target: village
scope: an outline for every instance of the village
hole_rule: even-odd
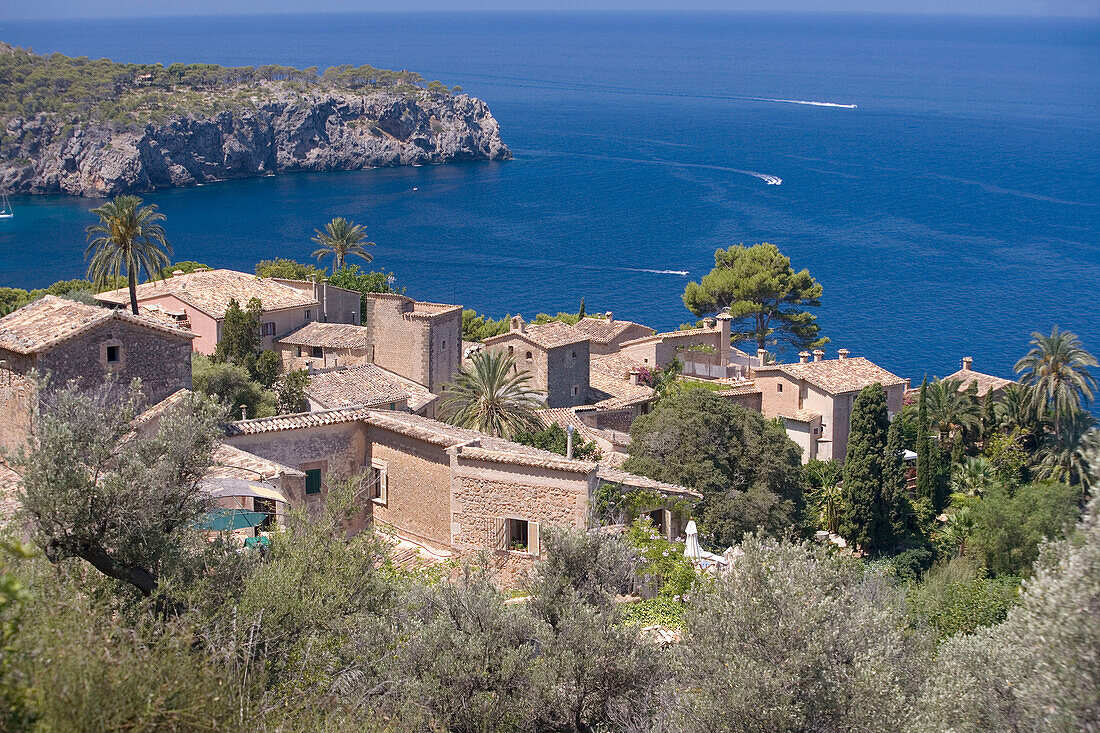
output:
[[[51,391],[72,382],[92,386],[108,375],[122,385],[139,378],[148,407],[139,420],[141,431],[155,431],[160,416],[192,391],[191,354],[215,354],[230,304],[260,299],[262,348],[278,354],[282,371],[307,370],[306,412],[229,421],[205,488],[216,500],[223,527],[232,527],[241,540],[275,530],[286,511],[322,505],[332,479],[356,477],[363,483],[352,532],[372,524],[394,537],[394,547],[420,562],[469,559],[486,550],[495,552],[503,583],[510,584],[540,556],[539,528],[549,523],[584,528],[591,522],[591,504],[601,485],[650,490],[663,499],[645,511],[668,540],[683,539],[691,514],[670,508],[678,500],[698,501],[698,491],[625,472],[632,423],[659,399],[651,376],[676,364],[676,379],[701,384],[727,401],[780,421],[807,461],[845,458],[853,402],[862,389],[878,383],[885,389],[890,419],[901,410],[910,382],[841,347],[831,359],[821,349],[800,353],[796,364],[771,363],[763,348],[751,355],[732,345],[729,314],[704,319],[700,328],[660,333],[610,312],[581,317],[574,323],[528,324],[515,315],[507,332],[476,342],[462,341],[462,306],[417,301],[402,294],[360,292],[323,283],[263,277],[237,271],[200,269],[137,285],[138,316],[129,312],[127,289],[97,293],[98,306],[47,296],[0,319],[0,436],[7,451],[23,449],[34,432],[34,416]],[[535,413],[544,426],[559,425],[569,436],[570,448],[564,456],[439,421],[441,391],[481,351],[506,353],[514,371],[528,371],[542,402]],[[982,395],[999,394],[1011,381],[974,371],[969,356],[951,378],[976,384]],[[18,473],[4,464],[4,507],[14,508]],[[581,460],[572,454],[573,440],[597,445],[596,458]]]

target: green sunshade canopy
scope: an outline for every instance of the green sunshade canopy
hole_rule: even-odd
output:
[[[261,512],[254,512],[237,509],[226,509],[220,508],[207,513],[198,523],[198,529],[213,531],[229,531],[239,529],[254,528],[266,520],[269,515]]]

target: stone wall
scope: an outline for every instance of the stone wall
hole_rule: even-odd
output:
[[[54,348],[39,355],[36,366],[40,374],[50,374],[49,390],[61,389],[70,380],[76,380],[87,388],[99,384],[108,373],[114,375],[123,387],[136,377],[141,379],[143,393],[148,404],[152,405],[181,389],[191,389],[191,339],[171,336],[159,331],[112,319],[88,331],[61,343]],[[116,365],[106,362],[106,345],[117,345],[120,349],[120,360]]]
[[[380,366],[425,386],[435,393],[458,372],[461,356],[461,309],[433,314],[416,310],[416,302],[404,296],[389,294],[369,294],[363,297],[367,319],[364,325],[371,329],[370,338],[374,348],[373,361]]]
[[[558,347],[547,352],[547,405],[552,408],[578,406],[586,403],[589,387],[590,363],[589,342],[585,341]]]
[[[451,482],[450,459],[442,447],[372,426],[367,430],[370,441],[368,463],[385,469],[387,476],[387,494],[385,504],[375,503],[372,509],[375,523],[390,525],[398,536],[433,548],[448,549],[451,544],[449,517]]]
[[[311,366],[319,369],[340,366],[350,366],[371,363],[373,348],[344,348],[322,347],[322,357],[313,357],[311,347],[277,343],[274,348],[279,354],[284,371],[307,368]]]
[[[316,468],[322,468],[323,483],[321,494],[308,496],[307,501],[322,501],[328,489],[327,482],[331,479],[358,475],[363,465],[368,462],[368,454],[365,425],[357,422],[350,422],[293,430],[276,431],[254,435],[237,435],[226,437],[225,442],[236,447],[275,462],[304,471]]]
[[[8,368],[0,368],[0,448],[14,452],[27,445],[27,440],[32,433],[34,416],[38,398],[36,384],[30,377]],[[0,358],[6,358],[4,352],[0,351]]]

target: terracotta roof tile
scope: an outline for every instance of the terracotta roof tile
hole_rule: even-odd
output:
[[[24,354],[31,354],[43,352],[98,325],[113,319],[149,328],[165,334],[183,339],[195,338],[194,334],[163,322],[134,315],[126,310],[89,305],[51,295],[48,295],[0,318],[0,348]]]
[[[141,300],[170,295],[212,317],[223,318],[231,299],[235,299],[243,309],[252,297],[260,298],[265,311],[274,311],[293,307],[319,305],[318,301],[310,295],[283,283],[249,274],[225,269],[220,269],[184,274],[158,281],[137,285],[137,298]],[[99,293],[96,297],[104,302],[123,304],[130,300],[127,288]]]
[[[590,358],[590,387],[598,407],[605,409],[612,409],[631,406],[651,401],[655,395],[655,391],[649,386],[631,383],[629,375],[640,366],[636,363],[618,353],[602,356],[595,356]]]
[[[791,364],[779,364],[756,368],[756,373],[765,374],[771,371],[780,371],[796,379],[804,380],[819,387],[832,394],[838,394],[854,392],[876,383],[880,383],[885,387],[903,384],[905,380],[893,374],[863,357],[850,357],[850,358]]]
[[[552,349],[589,340],[588,336],[573,326],[557,321],[542,324],[526,325],[523,331],[510,331],[504,334],[485,339],[483,343],[488,345],[498,343],[514,337],[519,337],[543,349]]]
[[[633,326],[645,328],[651,332],[655,330],[630,321],[620,320],[610,320],[606,318],[585,317],[576,324],[575,329],[586,335],[595,343],[608,344],[624,332]]]
[[[667,494],[673,494],[701,499],[703,495],[679,485],[663,482],[646,477],[633,474],[616,467],[600,465],[597,471],[598,477],[604,482],[639,488],[644,488]]]
[[[977,392],[979,396],[984,396],[991,390],[995,392],[1002,390],[1015,381],[967,369],[962,369],[942,380],[957,380],[961,381],[960,392],[968,389],[971,383],[977,383]]]
[[[369,416],[369,411],[362,407],[348,407],[322,411],[298,413],[230,422],[226,427],[226,436],[251,435],[331,425],[362,420]]]
[[[205,474],[210,477],[228,477],[250,479],[260,478],[265,480],[269,480],[283,474],[294,476],[304,476],[303,472],[269,460],[227,444],[221,444],[214,450],[214,464]]]
[[[310,398],[327,409],[356,406],[382,406],[388,403],[404,401],[416,412],[439,397],[424,387],[371,363],[317,372],[310,375],[310,382],[305,391]]]
[[[352,349],[362,349],[369,348],[372,343],[370,336],[371,328],[349,324],[311,322],[288,334],[278,338],[276,342],[282,344],[318,347]]]

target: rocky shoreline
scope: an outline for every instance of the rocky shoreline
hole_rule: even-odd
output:
[[[499,124],[483,101],[466,95],[405,94],[380,90],[361,94],[334,91],[317,91],[304,95],[281,92],[269,99],[212,114],[174,115],[159,123],[149,123],[138,129],[117,130],[106,124],[40,115],[33,118],[10,117],[5,120],[3,154],[0,160],[0,190],[13,194],[61,194],[96,197],[298,171],[328,171],[480,160],[506,160],[513,156],[500,137]]]

